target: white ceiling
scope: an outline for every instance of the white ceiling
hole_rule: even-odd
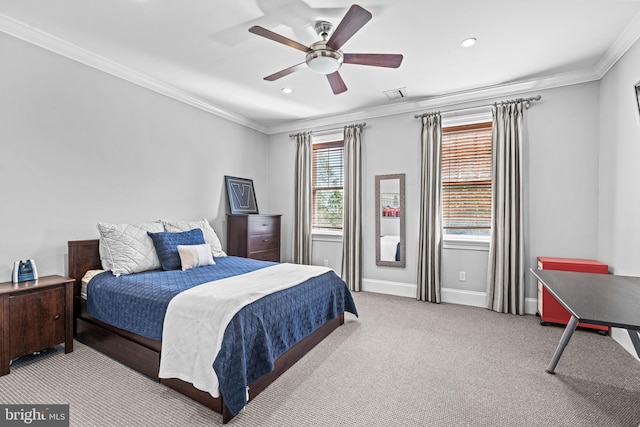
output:
[[[343,1],[294,0],[121,0],[99,1],[75,0],[0,0],[0,30],[110,73],[266,133],[273,133],[338,117],[352,119],[401,112],[512,93],[599,79],[640,36],[640,1],[594,0],[361,0],[358,4],[373,13],[373,18],[342,47],[342,51],[356,53],[402,53],[405,59],[399,69],[392,69],[345,64],[340,71],[349,91],[334,96],[325,77],[306,68],[271,83],[262,78],[305,60],[303,52],[247,32],[250,26],[259,25],[306,45],[320,40],[311,27],[316,20],[329,20],[336,27],[352,3]],[[405,87],[408,97],[390,102],[382,92]],[[460,41],[473,36],[479,40],[473,48],[461,48]],[[282,94],[282,87],[293,88],[293,94]]]

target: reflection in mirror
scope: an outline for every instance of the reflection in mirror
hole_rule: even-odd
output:
[[[376,183],[375,187],[376,195],[376,266],[406,267],[405,240],[404,210],[405,192],[405,174],[393,174],[391,175],[379,175],[375,177]]]

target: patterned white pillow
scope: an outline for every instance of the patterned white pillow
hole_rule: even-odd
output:
[[[217,234],[206,219],[200,219],[202,220],[186,221],[170,221],[162,220],[166,232],[182,232],[191,230],[195,228],[199,228],[203,230],[205,242],[211,246],[211,252],[214,257],[224,257],[228,255],[222,250],[222,246]]]
[[[181,267],[183,271],[193,268],[211,265],[215,265],[215,261],[213,259],[210,245],[205,243],[200,245],[178,245],[177,248],[181,262]]]
[[[103,268],[110,269],[113,274],[117,276],[139,272],[160,269],[161,265],[151,238],[147,235],[147,231],[156,232],[164,232],[163,222],[155,221],[141,224],[115,224],[99,222],[98,227],[100,234],[101,256]]]

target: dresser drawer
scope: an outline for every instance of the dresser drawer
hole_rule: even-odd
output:
[[[257,234],[272,234],[279,233],[280,229],[280,218],[253,218],[248,221],[248,234],[251,236]]]
[[[248,258],[259,260],[266,261],[280,262],[280,249],[278,248],[276,249],[271,249],[267,250],[250,252]]]
[[[262,251],[270,249],[279,249],[280,245],[280,234],[262,234],[258,235],[253,235],[249,237],[248,248],[248,252]]]

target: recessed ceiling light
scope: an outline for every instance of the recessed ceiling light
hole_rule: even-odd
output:
[[[292,93],[294,91],[290,88],[286,87],[281,89],[283,93],[288,94]]]
[[[461,42],[461,46],[466,47],[470,47],[476,44],[477,40],[478,39],[471,37],[473,38],[468,38],[464,40]]]

